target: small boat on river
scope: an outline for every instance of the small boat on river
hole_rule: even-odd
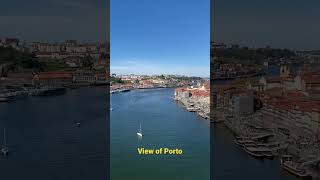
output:
[[[290,156],[286,155],[288,156],[282,156],[280,160],[281,165],[283,169],[284,169],[288,172],[296,176],[297,177],[304,179],[312,179],[312,177],[311,173],[307,172],[308,171],[304,168],[300,166],[302,165],[298,163],[293,161],[292,158],[292,156],[288,155]]]
[[[4,134],[3,145],[1,149],[1,154],[5,156],[7,156],[9,152],[9,150],[6,144],[6,132],[4,127]]]
[[[138,133],[137,131],[137,135],[140,137],[142,137],[143,136],[141,126],[141,122],[140,124],[140,128]]]

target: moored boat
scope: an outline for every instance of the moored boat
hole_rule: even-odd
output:
[[[34,95],[43,96],[49,96],[58,95],[65,94],[67,90],[67,88],[63,87],[59,87],[57,88],[49,88],[41,89]]]
[[[282,162],[282,167],[290,173],[300,178],[305,179],[312,179],[312,175],[305,170],[306,169],[301,169],[296,166],[293,162],[288,161],[283,163]]]
[[[1,149],[1,154],[5,156],[7,156],[9,152],[9,150],[6,143],[6,132],[4,127],[4,135],[3,139],[4,137],[3,141],[3,145]]]
[[[245,147],[243,149],[250,155],[256,158],[260,158],[258,159],[265,158],[271,159],[275,156],[274,155],[271,150],[270,148],[255,146],[249,146],[251,145],[247,146],[245,144]]]
[[[3,102],[9,102],[11,100],[9,98],[5,97],[0,97],[0,103]]]
[[[292,160],[292,156],[288,155],[285,155],[280,158],[280,162],[283,169],[284,169],[288,172],[296,176],[297,177],[304,179],[312,179],[312,177],[311,173],[307,172],[307,170],[305,168],[301,167],[299,163],[295,162]]]
[[[259,151],[257,151],[257,148],[253,147],[244,147],[243,149],[250,155],[256,158],[261,159],[265,156]]]

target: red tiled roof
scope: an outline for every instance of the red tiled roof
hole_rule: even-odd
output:
[[[192,96],[201,97],[209,97],[210,95],[210,91],[205,90],[193,89],[195,90],[190,90],[192,95]]]
[[[280,83],[282,79],[281,77],[277,76],[268,76],[270,77],[266,77],[267,84],[268,83]]]
[[[182,92],[187,91],[187,88],[176,88],[175,91],[178,92]]]
[[[66,71],[63,71],[59,72],[43,72],[34,76],[35,79],[43,80],[52,79],[71,79],[72,77],[73,72]]]

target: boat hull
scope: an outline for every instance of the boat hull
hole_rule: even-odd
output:
[[[294,169],[286,165],[282,164],[282,168],[284,169],[291,174],[297,177],[303,179],[307,179],[305,180],[309,179],[312,179],[312,176],[310,174],[304,173],[300,173],[298,172]]]

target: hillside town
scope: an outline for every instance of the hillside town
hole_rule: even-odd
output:
[[[80,42],[76,40],[66,40],[63,42],[50,43],[46,42],[26,42],[16,38],[4,38],[0,40],[0,47],[12,48],[18,51],[23,52],[27,52],[31,53],[36,57],[42,61],[47,61],[60,60],[64,61],[65,64],[70,67],[80,67],[82,63],[81,58],[89,57],[93,59],[95,65],[101,65],[106,64],[106,58],[110,55],[109,50],[109,43],[91,42]]]
[[[212,89],[212,102],[211,123],[223,122],[235,135],[235,144],[239,146],[250,155],[256,158],[273,158],[278,157],[283,168],[293,174],[301,178],[308,177],[320,177],[320,113],[320,67],[318,61],[314,60],[319,56],[310,56],[310,52],[306,52],[283,58],[280,62],[271,58],[260,61],[265,73],[258,76],[244,77],[222,82],[212,81],[214,89]],[[240,60],[233,60],[238,63]],[[300,62],[295,60],[300,58]],[[246,63],[245,66],[251,66]],[[218,63],[216,66],[222,65]]]
[[[133,75],[135,74],[127,75],[120,75],[112,74],[111,77],[110,89],[111,93],[118,90],[127,89],[142,89],[163,88],[167,88],[182,87],[190,85],[198,85],[203,81],[205,81],[201,78],[197,77],[189,77],[177,75]]]
[[[108,85],[109,67],[108,61],[110,56],[109,49],[109,43],[91,42],[81,42],[74,40],[69,40],[59,43],[35,42],[24,42],[16,38],[4,38],[0,40],[0,102],[6,102],[11,101],[20,97],[24,97],[30,95],[46,95],[64,93],[67,89],[93,85]]]
[[[205,119],[209,119],[210,111],[210,86],[209,79],[197,77],[189,77],[177,75],[133,75],[135,74],[127,75],[120,75],[112,74],[111,76],[110,93],[113,94],[113,93],[126,92],[135,89],[143,89],[166,88],[175,88],[173,99],[180,103],[184,108],[190,112],[195,112],[201,117]]]
[[[191,112],[195,112],[201,117],[205,119],[210,119],[210,85],[209,81],[207,81],[198,86],[181,87],[176,89],[175,92],[174,99],[181,103],[187,110]]]

